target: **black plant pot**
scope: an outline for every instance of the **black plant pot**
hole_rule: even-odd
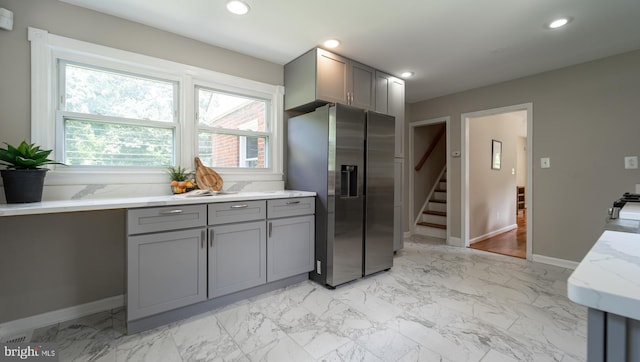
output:
[[[18,170],[0,170],[3,181],[5,195],[7,203],[23,203],[40,202],[42,198],[43,184],[47,169],[22,169]]]

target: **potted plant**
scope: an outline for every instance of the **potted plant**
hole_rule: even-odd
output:
[[[167,168],[171,181],[171,188],[173,193],[176,194],[184,193],[191,190],[195,189],[195,184],[192,180],[193,172],[187,170],[187,169],[180,166],[171,166]]]
[[[20,203],[39,202],[42,198],[42,193],[45,175],[48,169],[42,167],[51,164],[63,164],[47,158],[53,150],[41,150],[40,147],[23,141],[19,146],[15,147],[5,142],[6,148],[0,148],[0,164],[4,164],[7,168],[0,171],[3,180],[5,196],[7,203]]]

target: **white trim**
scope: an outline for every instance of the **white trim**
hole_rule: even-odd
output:
[[[403,232],[403,238],[406,238],[404,239],[411,237],[413,235],[411,231],[407,231]]]
[[[11,321],[0,324],[0,337],[14,333],[48,326],[54,324],[109,310],[121,307],[125,305],[124,295],[119,295],[75,306],[65,308]]]
[[[409,155],[408,160],[410,168],[408,168],[409,176],[409,212],[408,214],[410,226],[410,232],[414,234],[415,228],[415,224],[413,221],[417,217],[414,213],[414,199],[413,195],[414,185],[414,166],[415,161],[413,155],[415,139],[415,128],[423,126],[445,123],[446,133],[446,170],[450,170],[450,151],[451,143],[450,120],[450,116],[441,117],[427,120],[416,121],[409,123]],[[447,210],[446,223],[447,227],[446,234],[446,239],[450,240],[451,209],[450,177],[447,177]]]
[[[28,39],[31,43],[31,142],[39,145],[43,148],[55,150],[51,156],[56,159],[55,121],[57,89],[53,89],[57,58],[110,67],[117,65],[118,70],[128,70],[179,82],[179,108],[180,120],[176,133],[176,164],[193,169],[193,160],[197,152],[197,140],[196,133],[194,104],[185,104],[190,99],[194,99],[194,85],[202,85],[225,91],[257,97],[270,102],[271,132],[269,138],[268,158],[270,157],[269,169],[225,169],[217,171],[227,181],[283,181],[283,107],[284,87],[260,82],[175,62],[52,34],[45,30],[28,27]],[[69,168],[52,166],[47,178],[46,185],[77,185],[94,184],[115,183],[132,183],[141,184],[169,182],[164,169],[145,170],[146,176],[129,169],[105,169]]]
[[[580,263],[568,260],[551,257],[535,254],[532,257],[532,261],[535,262],[561,267],[563,268],[575,270]]]
[[[447,240],[447,244],[454,246],[461,247],[465,247],[464,243],[461,238],[453,237],[449,237]]]
[[[482,241],[497,235],[513,230],[518,228],[518,224],[513,224],[504,227],[497,230],[492,231],[483,235],[482,235],[469,240],[470,244],[471,244]]]
[[[527,260],[532,260],[533,252],[533,189],[532,185],[533,173],[533,103],[530,102],[521,104],[484,110],[475,112],[463,113],[461,115],[461,176],[461,198],[462,216],[461,229],[462,240],[467,248],[470,244],[469,209],[469,202],[468,198],[469,188],[469,157],[468,153],[469,131],[469,119],[474,118],[523,110],[527,111],[527,178],[526,185],[527,195],[525,202],[527,222],[526,243],[526,256]]]

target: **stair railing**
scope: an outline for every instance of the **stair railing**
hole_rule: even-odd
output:
[[[418,163],[415,167],[415,171],[420,171],[431,154],[445,133],[446,129],[446,126],[443,126],[440,130],[436,135],[428,148]]]

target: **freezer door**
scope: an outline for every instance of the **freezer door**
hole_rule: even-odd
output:
[[[393,238],[394,216],[394,167],[395,117],[370,111],[367,114],[366,134],[367,138],[366,163],[367,177],[365,183],[366,187],[365,194],[366,200],[365,218],[364,275],[368,275],[373,273],[391,268],[393,264]]]
[[[362,277],[363,265],[363,232],[364,210],[363,202],[364,182],[364,155],[365,113],[362,109],[336,104],[330,111],[329,171],[334,175],[333,183],[335,188],[333,192],[335,199],[334,213],[328,222],[333,224],[333,240],[328,237],[328,248],[327,285],[335,286]]]

